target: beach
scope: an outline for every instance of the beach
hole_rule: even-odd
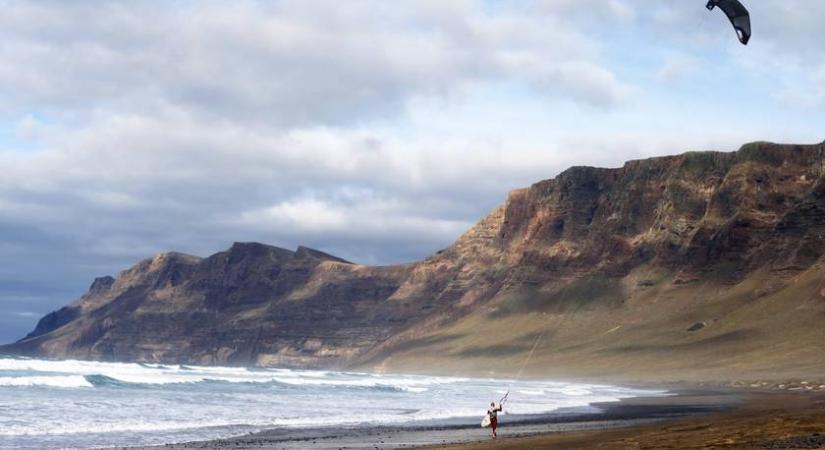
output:
[[[625,433],[680,421],[729,414],[749,404],[752,393],[730,389],[681,389],[668,396],[626,398],[616,402],[592,404],[600,411],[577,414],[561,413],[517,418],[503,414],[500,420],[499,439],[490,443],[489,429],[483,429],[474,423],[450,421],[434,422],[425,426],[383,426],[373,427],[369,426],[304,429],[274,429],[239,437],[198,442],[192,442],[140,448],[146,450],[162,448],[173,449],[348,449],[388,449],[422,447],[467,449],[482,448],[543,448],[559,438],[562,443],[570,437],[585,439],[593,435],[597,440],[602,433]]]
[[[825,448],[825,392],[774,392],[752,391],[744,394],[742,401],[738,406],[712,414],[686,417],[660,423],[597,431],[560,433],[502,439],[492,443],[488,441],[464,445],[436,446],[441,449],[456,450],[478,450],[495,449],[514,450],[537,449],[598,449],[602,450],[647,449],[818,449]]]
[[[449,376],[317,371],[304,370],[15,359],[0,359],[0,411],[16,411],[0,416],[0,449],[237,449],[323,449],[374,450],[420,448],[482,449],[583,448],[646,448],[825,448],[825,381],[811,378],[780,381],[744,380],[700,384],[639,382],[511,380]],[[506,393],[509,397],[499,418],[499,438],[492,442],[489,429],[478,426],[485,406]]]
[[[236,438],[141,448],[147,450],[162,449],[375,449],[416,448],[458,450],[597,449],[808,449],[825,448],[825,392],[787,392],[771,390],[726,390],[683,390],[670,397],[636,398],[598,405],[604,412],[564,418],[550,415],[516,423],[508,423],[506,416],[502,419],[497,440],[489,439],[488,430],[475,427],[445,424],[414,428],[392,427],[370,427],[303,430],[273,430]]]

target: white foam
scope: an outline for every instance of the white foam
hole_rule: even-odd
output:
[[[407,392],[422,393],[427,391],[430,389],[423,387],[403,387],[400,389],[407,391]]]
[[[539,414],[570,407],[586,407],[589,403],[613,401],[626,397],[661,393],[602,385],[541,381],[521,381],[409,375],[226,367],[210,367],[146,364],[0,359],[0,448],[89,448],[103,441],[114,446],[169,442],[180,439],[206,439],[271,427],[305,427],[368,424],[395,424],[460,417],[476,418],[481,416],[491,400],[497,400],[509,389],[509,399],[505,407],[506,414]],[[94,387],[92,375],[100,375],[120,382],[169,386],[151,389],[124,389],[117,385]],[[215,384],[204,390],[190,385],[212,380],[239,384]],[[273,386],[252,385],[259,383],[277,383]]]
[[[144,432],[175,431],[216,427],[243,426],[247,423],[220,421],[195,421],[163,422],[141,421],[138,422],[102,423],[86,424],[77,424],[71,423],[59,425],[51,424],[37,424],[17,426],[7,426],[0,430],[0,436],[34,436],[113,433],[126,432]]]
[[[515,391],[521,394],[533,396],[537,396],[544,395],[546,391],[542,390],[533,390],[523,389],[521,390]]]
[[[46,376],[0,377],[0,386],[18,387],[39,386],[46,386],[66,388],[89,388],[94,386],[83,377],[84,376]]]
[[[311,386],[372,387],[394,388],[411,392],[424,392],[429,385],[462,382],[465,378],[435,377],[414,377],[385,375],[280,369],[260,369],[250,370],[246,368],[228,367],[215,367],[118,363],[111,363],[71,360],[57,361],[18,359],[0,359],[0,370],[24,371],[58,373],[68,375],[102,375],[121,382],[154,385],[196,383],[207,381],[219,381],[233,383],[270,383],[275,382],[292,385]]]

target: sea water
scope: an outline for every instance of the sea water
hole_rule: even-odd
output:
[[[587,408],[590,403],[614,401],[628,397],[663,394],[659,392],[604,385],[546,381],[520,381],[476,378],[302,370],[90,362],[70,360],[58,361],[10,358],[0,358],[0,449],[26,449],[91,448],[159,444],[233,436],[270,428],[378,425],[412,425],[429,421],[462,418],[478,422],[491,400],[497,400],[511,387],[506,409],[508,414],[541,414],[568,408]]]

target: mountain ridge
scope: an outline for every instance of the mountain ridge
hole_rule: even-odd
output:
[[[825,248],[825,189],[822,145],[788,145],[754,142],[735,152],[695,152],[630,161],[618,168],[571,167],[555,177],[509,193],[505,202],[459,237],[454,244],[416,263],[377,267],[361,266],[303,246],[294,251],[253,243],[237,243],[225,251],[203,258],[167,252],[141,262],[112,279],[96,279],[89,292],[72,304],[44,317],[32,333],[17,343],[0,347],[0,352],[56,357],[210,364],[248,364],[388,370],[504,373],[525,355],[537,335],[549,336],[538,348],[535,366],[527,370],[556,375],[646,377],[638,367],[642,363],[659,377],[677,376],[690,366],[696,377],[727,377],[736,370],[755,375],[766,374],[779,358],[787,375],[822,372],[825,367],[814,348],[825,341],[825,333],[811,321],[825,319],[825,286],[821,286]],[[764,348],[796,348],[790,361],[770,354]],[[789,325],[793,330],[771,331],[777,323]]]

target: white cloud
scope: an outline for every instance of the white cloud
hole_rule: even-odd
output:
[[[11,11],[0,19],[0,76],[2,108],[9,115],[34,109],[74,118],[118,110],[152,115],[159,107],[216,121],[228,120],[283,126],[351,123],[401,112],[406,101],[413,95],[446,95],[468,82],[496,79],[540,81],[546,72],[570,72],[569,66],[584,66],[612,84],[620,84],[601,63],[593,41],[554,16],[517,12],[488,15],[478,2],[459,2],[447,7],[426,3],[347,2],[346,7],[330,8],[330,3],[281,1],[272,3],[242,2],[168,6],[161,4],[109,4],[102,7],[96,3],[15,3],[7,6]],[[613,104],[613,87],[577,85],[568,81],[555,90],[578,102]],[[517,55],[543,64],[508,64]]]
[[[573,19],[583,22],[588,25],[595,25],[602,27],[613,22],[626,23],[633,21],[637,16],[635,8],[639,5],[631,5],[634,1],[612,0],[542,0],[537,2],[534,7],[540,11],[563,17],[567,20]]]
[[[381,241],[397,239],[400,234],[412,237],[426,235],[431,239],[446,242],[455,239],[474,222],[465,220],[452,220],[411,213],[414,208],[397,200],[390,201],[360,196],[343,203],[340,198],[325,200],[316,199],[312,197],[292,200],[242,214],[239,220],[240,225],[254,228],[296,230],[300,230],[301,235],[335,235],[342,239],[353,239],[359,241],[370,239]]]
[[[677,82],[696,74],[700,68],[700,63],[698,59],[689,55],[683,54],[675,54],[667,57],[657,72],[657,75],[660,80],[666,82]]]

